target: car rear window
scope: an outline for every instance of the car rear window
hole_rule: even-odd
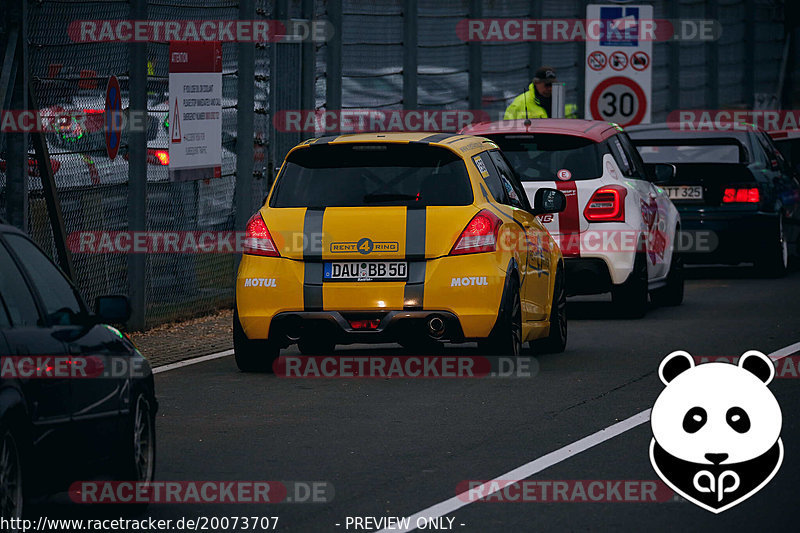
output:
[[[562,170],[568,170],[572,180],[585,180],[599,178],[602,174],[602,152],[599,144],[591,140],[570,135],[548,134],[507,134],[490,136],[499,146],[520,177],[521,181],[556,181],[558,172]]]
[[[349,144],[316,145],[290,153],[279,179],[269,206],[279,208],[306,207],[407,206],[412,207],[470,205],[473,201],[472,187],[463,160],[449,150],[424,144],[375,143]]]
[[[735,139],[699,139],[688,142],[684,140],[654,140],[636,139],[634,142],[645,163],[735,163],[746,162],[746,152],[740,142]]]

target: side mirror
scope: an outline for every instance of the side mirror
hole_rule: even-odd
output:
[[[558,213],[564,210],[567,204],[566,196],[560,191],[550,188],[541,188],[536,191],[534,198],[533,213],[535,215],[546,213]]]
[[[648,172],[651,181],[655,184],[664,184],[670,182],[675,177],[676,171],[675,165],[666,163],[653,163],[645,165]]]
[[[123,295],[108,295],[97,297],[95,303],[95,312],[101,322],[112,324],[119,324],[127,322],[129,320],[131,313],[130,303],[127,297]]]

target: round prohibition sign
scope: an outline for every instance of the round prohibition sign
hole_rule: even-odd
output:
[[[615,51],[610,55],[609,62],[611,68],[617,71],[621,71],[625,69],[628,65],[628,57],[626,53],[622,51]]]
[[[615,76],[602,81],[593,91],[590,98],[590,110],[592,117],[596,120],[615,122],[624,127],[641,123],[645,115],[648,103],[644,92],[640,85],[629,78],[621,76]]]
[[[631,57],[631,65],[634,70],[640,71],[644,71],[649,67],[650,63],[650,58],[647,52],[639,51],[634,53]]]
[[[590,68],[595,71],[600,71],[604,69],[607,64],[607,57],[605,53],[598,50],[599,51],[594,51],[589,55],[587,59],[587,63]]]

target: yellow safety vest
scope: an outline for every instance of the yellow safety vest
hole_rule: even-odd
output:
[[[529,119],[549,118],[548,113],[541,105],[539,100],[535,94],[534,84],[531,83],[528,90],[517,96],[507,108],[504,115],[504,120],[509,120],[531,118]],[[565,118],[577,118],[577,105],[568,103],[565,107]]]

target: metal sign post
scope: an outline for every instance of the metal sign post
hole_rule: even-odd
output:
[[[551,118],[565,118],[565,100],[566,90],[565,83],[554,83],[552,86],[551,103]]]

